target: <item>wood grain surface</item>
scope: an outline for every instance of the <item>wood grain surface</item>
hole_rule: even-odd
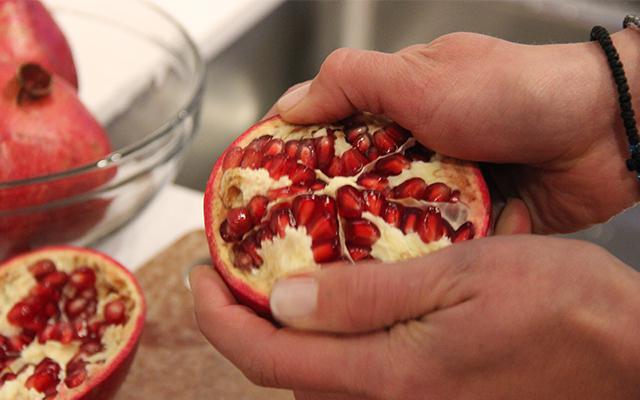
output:
[[[148,303],[147,321],[135,359],[126,380],[116,396],[118,400],[178,399],[182,400],[201,399],[271,399],[276,400],[293,398],[291,392],[257,387],[250,382],[206,341],[196,325],[191,294],[185,285],[185,277],[191,265],[209,259],[209,254],[204,231],[197,231],[186,235],[160,253],[135,273],[139,280]]]

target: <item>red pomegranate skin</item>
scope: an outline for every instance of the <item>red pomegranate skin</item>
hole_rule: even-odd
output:
[[[81,102],[72,86],[56,75],[52,76],[51,94],[38,99],[27,99],[18,103],[19,85],[14,64],[0,63],[0,183],[37,177],[63,171],[99,160],[112,150],[106,133]],[[114,168],[85,174],[52,182],[42,182],[8,188],[0,188],[0,259],[18,251],[24,250],[49,242],[52,236],[57,244],[76,238],[101,219],[106,207],[105,200],[93,200],[51,207],[46,210],[31,211],[21,215],[3,216],[2,212],[46,204],[90,191],[109,180],[115,172]]]
[[[48,11],[39,0],[0,0],[0,62],[9,62],[17,65],[26,62],[34,62],[38,63],[62,77],[77,90],[78,84],[77,73],[69,45],[64,35]]]

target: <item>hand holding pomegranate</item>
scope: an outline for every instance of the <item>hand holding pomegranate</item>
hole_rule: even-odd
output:
[[[272,313],[288,328],[278,328],[243,306],[238,305],[218,275],[208,267],[196,268],[191,278],[199,324],[208,340],[257,384],[317,393],[299,398],[330,399],[341,398],[316,392],[340,393],[366,399],[612,399],[637,399],[640,394],[640,344],[637,337],[640,278],[638,274],[598,247],[582,242],[532,236],[502,236],[461,243],[395,266],[371,264],[325,269],[307,276],[289,278],[276,284],[271,296]]]
[[[345,49],[337,50],[327,58],[313,81],[298,87],[280,100],[275,109],[284,119],[294,123],[310,123],[332,121],[362,110],[386,115],[411,132],[425,146],[437,152],[462,159],[508,165],[496,168],[496,172],[526,203],[531,214],[534,231],[540,233],[572,232],[607,220],[640,199],[640,187],[635,176],[627,171],[625,165],[628,149],[620,117],[615,87],[605,58],[597,42],[536,46],[518,44],[480,35],[460,33],[441,37],[430,44],[412,46],[393,54]],[[640,99],[640,34],[627,29],[612,36],[625,64],[633,98]]]
[[[580,242],[524,235],[492,238],[458,244],[422,257],[387,265],[365,262],[351,267],[327,268],[279,279],[270,291],[270,312],[285,328],[279,328],[238,303],[220,276],[209,268],[196,268],[191,277],[199,326],[210,342],[257,384],[294,389],[299,399],[471,399],[522,398],[636,399],[639,395],[640,344],[632,329],[640,324],[635,311],[640,304],[638,274],[598,247]],[[392,54],[342,49],[330,55],[313,81],[292,88],[273,109],[289,122],[302,124],[336,121],[362,110],[385,115],[410,131],[422,145],[446,156],[492,163],[497,181],[523,200],[510,200],[502,214],[495,231],[502,234],[571,232],[608,219],[639,200],[638,180],[624,168],[627,150],[618,113],[615,91],[602,51],[593,43],[541,46],[527,46],[473,34],[454,34]],[[640,57],[637,32],[624,31],[613,36],[624,61]],[[640,98],[639,64],[626,63],[633,95]]]

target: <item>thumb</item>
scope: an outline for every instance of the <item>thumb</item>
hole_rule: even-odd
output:
[[[374,263],[360,263],[356,266],[330,267],[314,273],[289,277],[276,282],[270,296],[270,305],[273,316],[283,324],[300,329],[339,333],[350,333],[365,332],[385,328],[397,322],[417,318],[432,311],[454,306],[470,298],[468,285],[459,285],[462,272],[479,259],[476,241],[470,241],[446,248],[424,257],[392,264]]]
[[[343,48],[335,51],[329,55],[323,63],[317,76],[311,81],[284,95],[276,104],[277,111],[284,119],[294,123],[304,124],[333,121],[347,117],[357,111],[366,111],[377,114],[384,114],[404,126],[412,126],[412,121],[406,121],[408,110],[416,110],[424,100],[424,86],[427,80],[424,69],[427,65],[427,59],[415,57],[415,62],[408,62],[406,57],[396,54]]]

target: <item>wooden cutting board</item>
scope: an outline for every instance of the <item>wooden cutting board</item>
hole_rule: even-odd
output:
[[[185,286],[185,278],[190,267],[197,263],[208,262],[209,254],[204,231],[197,231],[186,235],[160,253],[135,273],[144,291],[148,305],[147,319],[136,357],[124,383],[116,396],[118,400],[178,399],[182,400],[201,399],[286,399],[294,398],[289,391],[260,388],[251,383],[204,339],[196,324],[191,293]]]

